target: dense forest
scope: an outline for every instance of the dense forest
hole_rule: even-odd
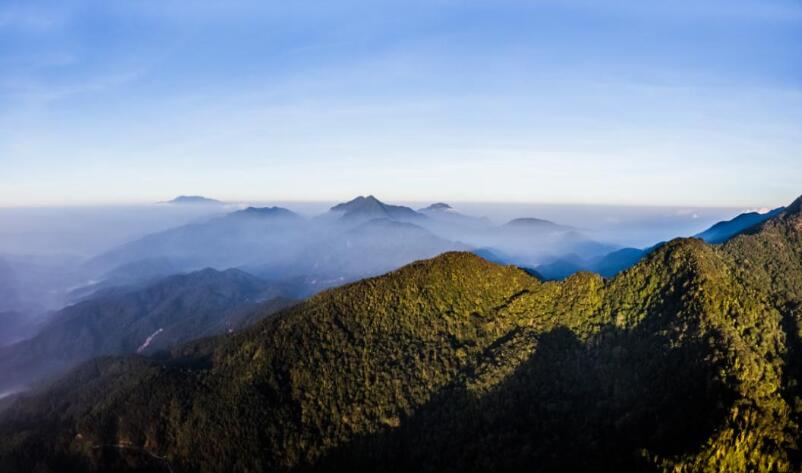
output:
[[[611,279],[580,272],[563,281],[544,282],[517,267],[497,265],[469,253],[448,253],[381,276],[327,291],[239,332],[192,342],[156,356],[109,357],[91,360],[45,390],[18,398],[0,416],[0,471],[137,471],[206,472],[247,471],[683,471],[798,471],[802,466],[800,451],[802,398],[802,197],[775,217],[719,246],[696,239],[677,239],[658,248],[633,267]]]

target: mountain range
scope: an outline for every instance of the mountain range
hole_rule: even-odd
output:
[[[572,228],[533,218],[518,219],[501,226],[494,225],[488,220],[459,214],[442,202],[418,211],[402,206],[385,204],[372,196],[360,196],[348,202],[336,205],[323,215],[309,219],[280,207],[248,208],[203,222],[195,223],[146,236],[101,254],[86,264],[87,271],[107,286],[111,279],[134,282],[141,273],[154,273],[165,266],[180,271],[190,271],[208,267],[219,269],[242,268],[264,278],[305,278],[310,281],[350,281],[382,273],[419,259],[429,258],[444,251],[491,247],[508,254],[520,264],[531,264],[548,257],[568,252],[588,256],[607,253],[616,247],[596,242]],[[308,287],[307,295],[321,289],[320,285]]]
[[[434,204],[417,212],[405,207],[387,205],[368,195],[334,207],[328,214],[311,221],[280,207],[247,208],[222,217],[152,235],[123,246],[91,261],[89,265],[109,266],[101,261],[127,261],[100,275],[95,282],[71,290],[69,297],[75,305],[40,318],[7,309],[0,318],[6,337],[0,339],[0,347],[38,334],[35,339],[18,342],[15,347],[5,349],[0,364],[8,375],[0,384],[0,389],[28,384],[66,369],[91,356],[131,353],[151,337],[146,349],[150,352],[207,334],[222,332],[224,320],[231,329],[231,309],[250,320],[248,298],[254,297],[254,288],[271,292],[277,303],[299,298],[367,276],[385,273],[412,261],[429,258],[450,251],[472,251],[489,260],[504,263],[517,263],[522,257],[502,252],[506,239],[518,240],[516,248],[558,237],[577,248],[597,246],[596,256],[582,258],[574,253],[527,271],[542,279],[563,279],[580,270],[591,270],[608,278],[634,264],[653,249],[642,250],[625,248],[604,254],[604,246],[582,238],[574,228],[535,218],[519,218],[497,228],[486,220],[460,214],[445,203]],[[434,232],[449,230],[496,237],[497,248],[480,248],[439,237]],[[220,272],[209,269],[186,275],[179,275],[207,262],[226,267],[236,261],[265,280],[234,270]],[[205,290],[223,294],[248,287],[250,291],[229,301],[205,303],[201,295]],[[14,303],[15,267],[0,264],[8,283],[0,286],[12,291],[3,301]],[[166,308],[173,310],[170,323],[155,323]],[[720,236],[723,228],[736,228],[724,222],[713,227]],[[196,316],[203,311],[216,313],[205,318]],[[320,219],[337,222],[320,226]],[[272,255],[267,264],[261,255]],[[152,290],[167,285],[171,290]],[[176,310],[175,300],[182,303]]]
[[[655,248],[632,267],[609,279],[581,271],[561,281],[544,282],[517,267],[498,265],[467,252],[449,252],[386,274],[323,292],[239,332],[188,343],[158,357],[128,356],[93,359],[44,390],[17,396],[0,418],[0,467],[4,471],[412,471],[638,471],[798,471],[802,466],[802,363],[802,197],[780,213],[717,246],[694,238],[673,240]]]
[[[187,341],[239,329],[256,320],[248,311],[238,310],[244,307],[259,307],[263,315],[290,305],[293,301],[285,297],[281,288],[238,270],[217,271],[207,269],[193,273],[170,276],[143,287],[121,287],[65,308],[49,317],[50,321],[31,338],[0,348],[0,372],[5,373],[0,382],[0,392],[35,382],[50,375],[58,374],[90,358],[105,355],[134,353],[151,354]]]
[[[606,277],[611,277],[630,267],[663,243],[659,243],[648,248],[643,249],[635,248],[622,248],[603,255],[599,255],[589,258],[584,258],[574,254],[564,256],[548,263],[537,266],[534,270],[545,279],[556,280],[563,279],[578,271],[588,271],[598,273]],[[752,212],[743,213],[729,220],[719,222],[695,236],[709,243],[716,244],[723,243],[736,236],[757,227],[762,223],[782,213],[785,209],[781,207],[764,213]]]
[[[781,207],[764,213],[752,212],[748,212],[741,214],[730,220],[719,222],[708,229],[696,235],[698,237],[709,243],[721,243],[725,242],[734,236],[760,224],[767,220],[776,216],[783,212],[785,208]]]

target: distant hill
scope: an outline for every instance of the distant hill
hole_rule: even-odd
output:
[[[751,212],[741,214],[731,220],[719,222],[708,229],[696,235],[696,237],[700,238],[709,243],[722,243],[739,234],[763,222],[780,214],[785,209],[781,207],[765,213]]]
[[[446,203],[438,202],[440,203],[434,203],[424,208],[418,210],[418,212],[424,213],[429,212],[443,212],[454,211],[453,207]]]
[[[516,267],[493,264],[469,253],[449,253],[370,279],[325,292],[236,334],[189,343],[158,359],[126,356],[89,361],[47,390],[19,398],[0,418],[0,467],[5,471],[338,471],[527,471],[534,466],[541,471],[800,471],[802,427],[802,336],[802,198],[758,228],[714,247],[698,239],[676,239],[657,248],[631,268],[608,280],[584,272],[560,282],[542,282]]]
[[[150,353],[190,340],[223,332],[231,328],[240,328],[238,320],[232,320],[229,315],[234,309],[283,295],[273,287],[244,272],[235,270],[219,271],[207,269],[189,274],[172,276],[142,288],[121,290],[67,307],[52,316],[51,321],[33,338],[0,349],[0,370],[4,375],[0,382],[0,391],[68,368],[84,360],[101,355],[135,353]]]
[[[442,202],[432,204],[417,211],[428,218],[424,221],[419,223],[429,229],[447,238],[459,240],[469,237],[471,232],[482,231],[488,231],[492,225],[489,219],[485,218],[470,216],[459,212],[450,205]]]
[[[552,231],[557,230],[562,230],[567,231],[572,229],[571,227],[563,226],[547,220],[528,217],[526,218],[519,218],[511,220],[504,225],[505,227],[518,230],[531,230],[531,229]]]
[[[424,218],[422,215],[410,208],[402,206],[389,205],[382,202],[370,194],[369,196],[360,196],[350,201],[333,206],[330,210],[331,213],[346,221],[364,221],[383,218],[401,221],[416,221]]]
[[[383,273],[417,260],[431,258],[447,251],[468,250],[469,246],[440,238],[421,226],[389,219],[383,218],[368,221],[334,236],[318,246],[312,247],[300,259],[311,266],[310,274],[318,274],[324,277],[341,279],[340,283]]]
[[[161,256],[134,261],[123,264],[101,275],[98,282],[94,282],[72,289],[68,295],[68,302],[72,304],[101,295],[109,294],[115,291],[129,291],[133,289],[171,275],[182,273],[182,268],[167,257]]]
[[[182,195],[164,203],[170,204],[183,205],[220,205],[224,203],[221,201],[201,196],[197,196],[193,195],[188,196]]]
[[[616,247],[598,241],[572,227],[537,218],[519,218],[510,221],[485,233],[486,237],[480,238],[481,246],[495,249],[509,256],[510,261],[520,266],[535,266],[557,259],[563,259],[567,257],[583,259],[595,258],[613,251]]]
[[[308,228],[304,219],[289,210],[275,207],[265,208],[255,208],[251,207],[200,223],[195,223],[149,235],[111,250],[96,257],[87,264],[88,268],[102,274],[136,262],[156,259],[167,262],[176,268],[184,271],[210,267],[223,269],[250,264],[263,258],[274,260],[290,261],[298,251],[297,247],[308,239]]]
[[[426,228],[412,224],[411,220],[422,223],[428,219],[408,208],[384,204],[370,195],[336,206],[324,218],[307,219],[287,209],[277,207],[249,208],[203,222],[184,226],[147,236],[107,252],[90,261],[88,266],[98,272],[100,282],[81,289],[74,294],[80,297],[106,288],[148,281],[154,275],[163,275],[167,271],[177,272],[209,267],[220,269],[240,267],[268,279],[305,281],[306,288],[299,288],[301,294],[308,294],[324,288],[391,270],[415,260],[432,257],[445,251],[468,249],[467,245],[450,241],[434,234]]]
[[[631,267],[651,252],[654,248],[645,249],[629,248],[622,248],[603,255],[588,259],[582,258],[577,255],[567,255],[549,263],[537,266],[535,270],[544,278],[550,280],[562,280],[579,271],[587,271],[597,273],[605,277],[611,277]]]

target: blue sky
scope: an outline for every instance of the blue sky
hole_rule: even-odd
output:
[[[265,1],[0,1],[0,206],[151,202],[187,192],[233,200],[338,200],[370,192],[388,200],[443,200],[675,205],[772,206],[789,202],[802,191],[802,2],[781,0],[563,1],[450,0],[277,2]]]

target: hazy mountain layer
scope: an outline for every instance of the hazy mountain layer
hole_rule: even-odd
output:
[[[486,219],[470,217],[455,212],[442,203],[417,212],[407,207],[385,204],[371,195],[334,206],[327,214],[309,220],[282,208],[250,208],[205,222],[193,224],[150,235],[112,250],[93,259],[87,266],[100,282],[95,286],[81,289],[77,296],[111,286],[136,282],[143,274],[156,273],[162,276],[165,267],[177,271],[188,271],[208,267],[219,269],[238,267],[270,279],[306,278],[310,283],[306,294],[347,281],[380,274],[416,260],[428,258],[449,250],[462,250],[474,247],[490,247],[509,254],[516,264],[528,265],[568,253],[577,253],[585,257],[609,252],[613,247],[595,242],[572,228],[533,218],[519,219],[502,226],[496,226]]]
[[[592,258],[582,258],[577,255],[571,255],[560,258],[550,263],[538,266],[533,269],[545,279],[552,280],[560,280],[580,271],[587,271],[597,273],[605,277],[612,277],[633,266],[656,248],[652,247],[647,249],[625,248],[613,251],[605,255]]]
[[[183,195],[175,198],[165,203],[171,204],[186,205],[220,205],[224,203],[220,201],[202,196],[192,195]]]
[[[423,215],[407,207],[401,206],[389,205],[380,201],[370,194],[368,197],[360,196],[348,202],[336,205],[330,209],[330,213],[339,218],[345,221],[364,221],[376,219],[389,219],[403,221],[419,221],[424,218]]]
[[[323,293],[241,333],[190,344],[162,361],[137,357],[99,359],[86,364],[46,392],[20,401],[0,421],[0,465],[6,471],[79,471],[148,469],[170,471],[520,471],[536,465],[540,471],[797,471],[800,467],[800,326],[802,314],[802,198],[777,217],[717,248],[695,239],[677,240],[658,248],[639,263],[610,281],[582,272],[562,282],[543,283],[516,268],[499,266],[467,253],[450,253],[388,274]]]
[[[543,277],[550,280],[559,280],[579,271],[586,271],[595,272],[607,277],[611,277],[632,266],[659,245],[644,249],[632,248],[624,248],[613,251],[603,256],[584,258],[576,254],[563,256],[549,263],[537,266],[535,270]],[[780,214],[785,208],[779,208],[763,214],[755,212],[743,213],[730,220],[719,222],[695,236],[709,243],[717,244],[722,243]]]
[[[128,289],[118,288],[116,292],[67,307],[50,317],[51,321],[34,337],[0,349],[0,371],[4,375],[0,381],[0,391],[21,386],[51,374],[58,373],[92,357],[103,355],[133,353],[153,353],[186,341],[241,328],[246,320],[254,321],[251,314],[234,310],[283,295],[276,288],[257,278],[237,270],[217,271],[208,269],[185,275],[172,276],[142,288]],[[268,307],[273,311],[289,306],[289,300],[277,299]]]
[[[750,212],[741,214],[731,220],[719,222],[695,236],[704,240],[709,243],[722,243],[743,232],[763,222],[780,214],[785,209],[781,207],[762,214],[757,212]]]

